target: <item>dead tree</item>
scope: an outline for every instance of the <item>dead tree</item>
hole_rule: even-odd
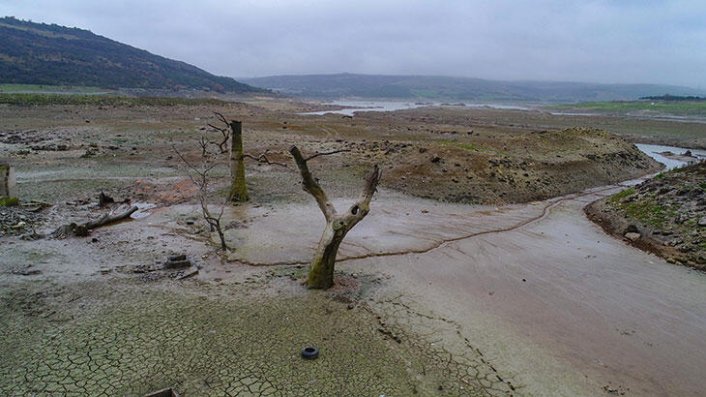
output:
[[[290,152],[294,159],[302,177],[302,186],[304,190],[314,197],[326,220],[326,225],[311,263],[306,283],[309,289],[329,289],[333,284],[334,266],[337,253],[340,245],[347,233],[368,214],[370,202],[375,192],[381,177],[381,171],[376,164],[365,178],[365,184],[359,199],[350,207],[346,213],[338,214],[334,206],[307,167],[307,161],[322,154],[317,154],[305,159],[296,146],[291,146]]]
[[[199,144],[201,148],[201,164],[197,167],[190,162],[174,147],[172,148],[182,161],[191,171],[189,176],[192,181],[199,189],[199,201],[203,217],[209,226],[210,232],[217,232],[220,242],[221,249],[226,250],[229,248],[226,243],[221,223],[221,219],[224,211],[224,206],[220,206],[220,212],[216,215],[210,211],[208,200],[210,181],[210,173],[218,164],[217,159],[218,153],[214,153],[209,149],[209,145],[213,144],[204,137],[201,137]]]
[[[231,184],[228,197],[229,202],[245,202],[249,200],[245,176],[245,166],[244,161],[245,155],[243,150],[242,129],[242,121],[229,120],[219,112],[214,113],[223,126],[218,126],[209,123],[208,126],[213,129],[220,132],[222,136],[221,142],[214,142],[218,147],[221,153],[226,153],[226,146],[230,138],[231,144],[230,152]]]
[[[231,173],[231,188],[228,199],[232,202],[245,202],[249,200],[245,176],[244,154],[243,150],[242,133],[242,122],[231,120],[229,124],[231,131],[231,151],[230,155]]]

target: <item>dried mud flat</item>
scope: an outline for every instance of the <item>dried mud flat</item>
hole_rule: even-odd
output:
[[[703,274],[674,266],[610,238],[583,217],[582,206],[614,191],[615,187],[525,204],[468,206],[415,198],[384,187],[375,198],[370,216],[353,230],[341,249],[336,288],[327,292],[306,291],[300,283],[324,221],[300,187],[294,170],[248,164],[253,203],[226,210],[228,239],[237,248],[225,261],[215,253],[193,200],[194,192],[170,147],[188,148],[211,115],[208,108],[99,109],[76,107],[49,107],[38,109],[3,109],[4,136],[20,136],[0,146],[17,164],[20,196],[54,203],[29,221],[24,231],[0,238],[0,321],[5,325],[0,332],[0,392],[10,395],[136,395],[171,386],[185,395],[450,395],[696,395],[706,387],[698,372],[706,363],[704,342],[706,281]],[[360,176],[371,162],[412,153],[422,155],[434,176],[450,174],[426,157],[438,150],[452,168],[456,149],[427,137],[459,135],[425,131],[448,128],[436,122],[409,136],[405,132],[414,122],[407,113],[370,115],[352,119],[298,116],[311,106],[263,100],[224,109],[252,124],[246,150],[256,153],[270,147],[272,160],[287,161],[284,151],[293,141],[309,152],[351,146],[352,152],[319,163],[314,170],[333,197],[355,197]],[[93,231],[89,238],[26,240],[19,237],[33,228],[43,233],[64,222],[96,216],[95,197],[101,189],[116,198],[151,203],[138,219]],[[168,255],[184,252],[199,269],[198,275],[177,281],[184,271],[159,268]],[[320,359],[306,362],[298,356],[302,347],[312,344],[322,349]],[[25,152],[26,137],[40,137],[45,148]],[[474,134],[495,128],[510,137],[513,132],[498,124],[476,127]],[[504,202],[498,194],[481,201]],[[647,163],[631,175],[652,170]],[[494,151],[479,154],[495,159]],[[496,166],[485,159],[484,168]]]

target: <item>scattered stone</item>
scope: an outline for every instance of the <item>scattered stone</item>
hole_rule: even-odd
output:
[[[12,274],[26,276],[37,275],[42,273],[40,270],[36,269],[24,268],[26,269],[12,271]]]
[[[639,233],[639,230],[636,225],[632,224],[631,224],[629,225],[628,225],[624,232],[625,234],[630,233]]]
[[[178,280],[183,280],[187,278],[191,277],[197,274],[198,274],[199,270],[197,267],[193,266],[192,267],[185,271],[175,279]]]
[[[191,260],[188,260],[185,254],[175,255],[169,256],[167,261],[164,262],[163,267],[165,269],[174,269],[187,268],[192,266]]]
[[[639,233],[633,232],[629,232],[624,235],[628,240],[635,241],[639,240],[641,238],[641,234]]]
[[[640,246],[663,257],[670,263],[677,263],[700,269],[706,269],[706,216],[706,183],[706,161],[671,171],[663,172],[659,177],[648,180],[632,187],[625,191],[590,205],[586,210],[590,218],[602,224],[606,230],[632,242],[639,241]]]
[[[103,192],[101,191],[99,195],[99,207],[104,207],[115,202],[113,198],[107,195]]]

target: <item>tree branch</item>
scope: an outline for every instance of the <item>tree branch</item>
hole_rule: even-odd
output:
[[[109,214],[105,214],[96,220],[90,221],[84,224],[86,228],[90,230],[122,220],[128,218],[133,213],[138,210],[138,206],[133,206],[129,208],[129,209],[122,213],[111,216]]]
[[[220,153],[224,153],[228,150],[224,148],[228,141],[230,137],[231,133],[231,125],[228,121],[222,114],[218,112],[214,112],[214,113],[220,121],[226,125],[226,127],[218,127],[212,124],[208,123],[207,125],[212,128],[218,131],[222,134],[223,139],[220,143],[214,142],[219,147]]]
[[[347,221],[352,223],[350,228],[365,217],[369,211],[370,203],[379,183],[382,175],[382,171],[376,163],[370,172],[366,175],[364,188],[357,202],[350,207],[347,215],[349,218]]]
[[[308,161],[316,157],[330,155],[343,152],[349,152],[352,150],[350,149],[339,149],[341,150],[336,150],[328,152],[318,152],[313,155],[310,156],[303,160]]]
[[[275,162],[269,160],[266,155],[267,151],[257,156],[255,156],[245,153],[241,156],[244,158],[249,158],[257,161],[261,163],[265,163],[269,165],[274,165],[281,166],[287,168],[288,168],[287,164]]]
[[[307,161],[296,146],[292,146],[289,150],[294,159],[302,177],[302,185],[303,189],[314,197],[318,205],[328,222],[336,215],[336,211],[332,203],[328,199],[325,193],[318,183],[313,177],[310,172],[307,165]]]

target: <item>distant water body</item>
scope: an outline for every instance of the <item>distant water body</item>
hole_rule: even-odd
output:
[[[326,110],[322,111],[299,113],[303,115],[313,115],[338,114],[352,116],[357,112],[386,112],[411,109],[423,107],[456,106],[460,107],[475,108],[507,109],[510,110],[528,110],[531,108],[513,105],[495,104],[472,104],[466,103],[444,104],[436,102],[409,102],[387,101],[371,101],[349,100],[335,100],[327,104],[342,106],[347,108],[339,110]]]
[[[688,163],[683,161],[667,158],[659,153],[670,152],[679,155],[685,153],[688,149],[694,157],[700,160],[706,160],[706,150],[693,149],[678,147],[661,145],[643,144],[636,144],[637,148],[660,163],[664,164],[667,170],[684,166]]]
[[[462,105],[437,103],[417,102],[383,101],[339,100],[329,102],[329,104],[347,107],[345,109],[335,110],[329,110],[299,113],[303,115],[314,115],[337,114],[352,116],[357,112],[387,112],[425,107],[454,106],[460,106]],[[676,154],[682,154],[688,150],[696,157],[701,160],[706,160],[706,150],[693,149],[678,147],[661,145],[643,144],[635,144],[639,149],[657,161],[665,165],[666,169],[671,169],[681,167],[687,164],[686,162],[668,158],[659,153],[670,152]],[[530,110],[531,108],[522,106],[498,104],[475,104],[463,103],[463,107],[472,108],[484,108],[518,110]]]

